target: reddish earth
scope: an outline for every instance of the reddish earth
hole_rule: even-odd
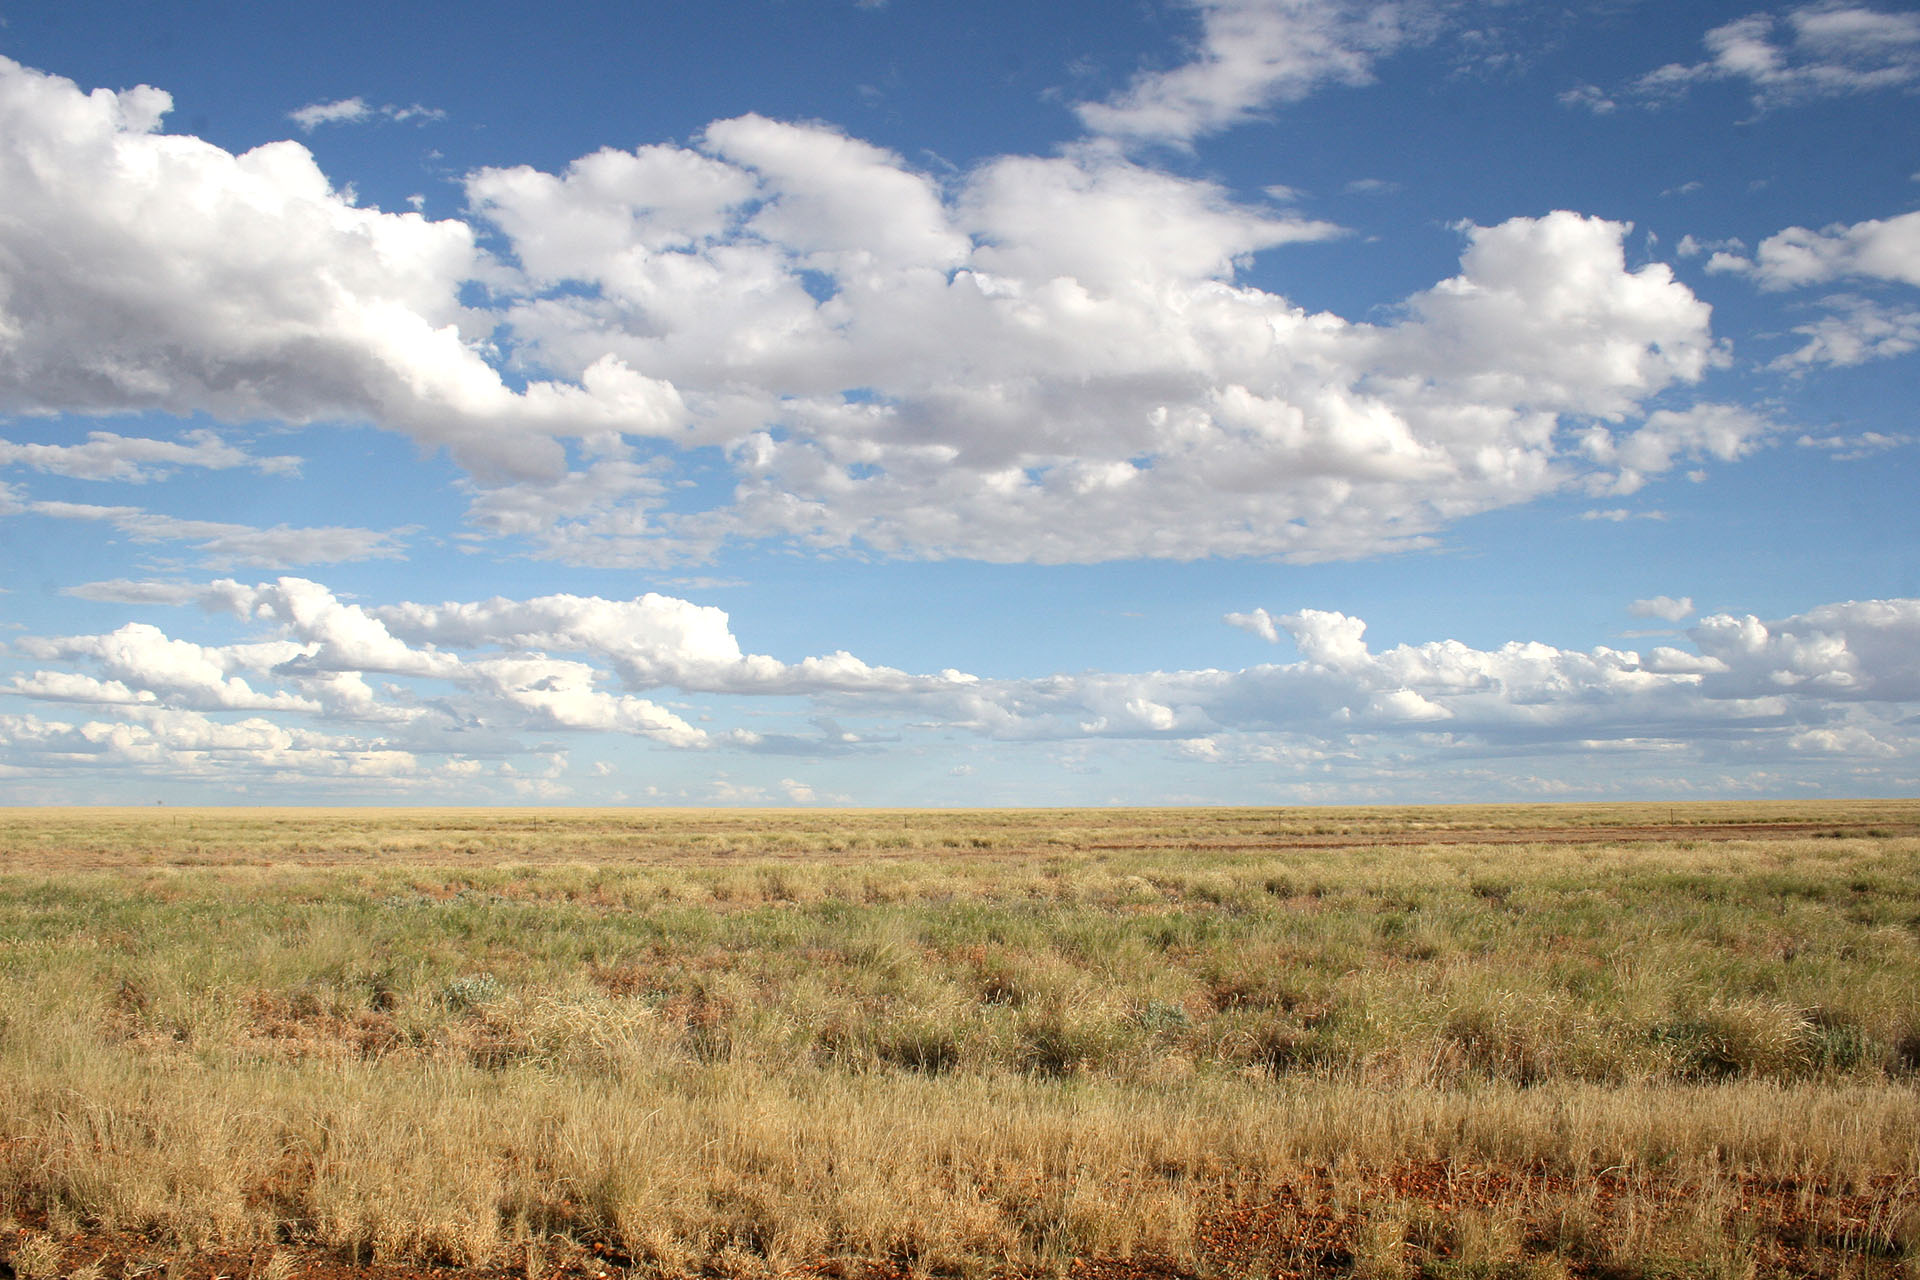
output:
[[[1559,1257],[1567,1275],[1599,1280],[1736,1272],[1759,1276],[1886,1278],[1905,1275],[1920,1221],[1910,1185],[1887,1183],[1849,1194],[1791,1181],[1742,1179],[1723,1220],[1720,1245],[1697,1228],[1684,1237],[1684,1254],[1635,1257],[1608,1247],[1628,1222],[1690,1219],[1689,1189],[1615,1172],[1580,1180],[1534,1172],[1470,1170],[1431,1161],[1373,1174],[1320,1171],[1278,1189],[1227,1195],[1226,1205],[1204,1216],[1197,1230],[1198,1266],[1152,1257],[1074,1259],[1065,1270],[1079,1280],[1166,1280],[1257,1275],[1289,1280],[1353,1275],[1365,1242],[1366,1218],[1391,1203],[1406,1226],[1401,1258],[1406,1276],[1525,1274],[1524,1259]],[[547,1241],[531,1264],[524,1253],[496,1266],[461,1268],[372,1263],[307,1244],[186,1252],[136,1233],[81,1233],[63,1242],[57,1275],[96,1265],[103,1280],[248,1280],[269,1275],[268,1258],[279,1252],[278,1276],[290,1280],[611,1280],[650,1270],[600,1243]],[[1448,1242],[1463,1219],[1507,1209],[1525,1225],[1523,1241],[1506,1259],[1460,1257]],[[804,1262],[783,1274],[825,1280],[904,1280],[938,1274],[908,1258],[868,1259],[836,1257]],[[10,1258],[44,1221],[0,1233],[0,1258]],[[1587,1206],[1584,1227],[1568,1228],[1564,1208],[1569,1202]],[[716,1266],[694,1274],[714,1278],[728,1273]],[[1722,1246],[1734,1257],[1684,1256],[1717,1253]],[[1024,1273],[1008,1268],[995,1273],[1011,1279]],[[17,1274],[0,1261],[0,1277]]]

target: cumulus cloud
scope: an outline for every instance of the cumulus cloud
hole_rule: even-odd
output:
[[[956,671],[918,674],[873,665],[846,653],[789,661],[745,651],[722,611],[654,594],[627,601],[588,597],[360,606],[307,579],[252,584],[94,584],[92,596],[197,606],[255,629],[240,643],[202,645],[140,622],[103,635],[22,639],[17,650],[41,665],[0,692],[53,707],[87,706],[84,722],[9,716],[0,727],[0,764],[82,760],[166,772],[218,758],[281,771],[310,764],[322,777],[386,767],[411,780],[470,776],[478,756],[551,758],[553,748],[521,740],[520,733],[641,738],[671,749],[832,757],[886,743],[930,741],[959,734],[1006,742],[1159,741],[1185,759],[1221,764],[1343,761],[1357,771],[1421,753],[1441,759],[1527,747],[1569,752],[1699,750],[1704,742],[1786,757],[1803,748],[1829,754],[1866,742],[1906,744],[1905,722],[1920,691],[1920,600],[1843,602],[1779,620],[1715,613],[1685,632],[1692,648],[1571,650],[1524,640],[1485,650],[1450,640],[1373,649],[1363,620],[1334,611],[1234,613],[1231,623],[1295,647],[1297,660],[1237,668],[980,678]],[[1678,622],[1692,613],[1692,601],[1657,597],[1633,603],[1631,613]],[[762,727],[727,726],[730,708],[754,705]],[[639,696],[669,686],[690,704]],[[813,726],[790,734],[769,714]]]
[[[1804,614],[1768,623],[1754,617],[1723,614],[1704,619],[1688,633],[1703,655],[1725,664],[1726,672],[1710,687],[1721,696],[1753,696],[1788,690],[1816,693],[1825,698],[1906,703],[1920,696],[1920,600],[1882,600],[1824,605]]]
[[[1707,264],[1710,271],[1747,276],[1764,290],[1775,292],[1844,280],[1876,284],[1920,285],[1920,212],[1873,220],[1833,225],[1817,231],[1795,226],[1764,238],[1750,257],[1732,248],[1713,253]],[[1909,305],[1893,304],[1855,294],[1837,294],[1820,300],[1823,315],[1792,330],[1805,341],[1797,348],[1773,360],[1769,368],[1794,374],[1818,366],[1847,366],[1904,355],[1920,347],[1920,312]]]
[[[1417,545],[1459,514],[1530,499],[1567,481],[1558,415],[1623,416],[1668,385],[1696,380],[1716,358],[1705,307],[1661,265],[1628,271],[1620,248],[1625,226],[1564,213],[1469,229],[1460,275],[1409,301],[1406,319],[1386,326],[1355,324],[1231,282],[1245,255],[1331,229],[1236,204],[1211,184],[1162,174],[1097,149],[993,161],[967,177],[950,202],[885,154],[812,127],[756,122],[709,131],[709,143],[750,169],[668,149],[594,158],[557,177],[522,170],[476,175],[473,195],[554,294],[513,311],[517,330],[564,368],[606,352],[673,383],[690,405],[696,438],[726,445],[738,483],[731,508],[675,517],[611,494],[536,534],[553,554],[578,555],[595,540],[647,564],[650,543],[776,537],[819,546],[859,544],[891,554],[1046,561],[1249,553],[1322,559]],[[879,206],[910,212],[890,237],[869,231],[821,194],[844,183],[864,218]],[[796,157],[806,158],[807,185],[786,187]],[[730,216],[750,180],[762,201]],[[773,253],[767,235],[789,237],[788,254]]]
[[[202,724],[205,712],[262,711],[324,721],[385,723],[388,736],[357,740],[353,750],[393,761],[433,752],[455,761],[476,750],[523,750],[497,731],[573,730],[639,736],[675,748],[704,748],[710,736],[671,711],[643,698],[611,693],[597,687],[609,673],[599,667],[529,651],[462,656],[398,640],[369,611],[306,579],[284,578],[252,587],[227,579],[199,586],[109,583],[75,593],[101,598],[198,605],[212,612],[230,614],[267,631],[263,639],[212,647],[172,637],[149,623],[131,623],[103,636],[25,637],[15,645],[29,659],[85,663],[100,674],[45,669],[17,677],[2,691],[42,702],[90,703],[96,712],[166,711],[173,725]],[[367,676],[439,682],[454,693],[422,706],[404,685],[376,689]],[[326,754],[322,735],[289,729],[262,746],[274,768],[286,767],[282,754],[303,733],[310,750]],[[149,738],[129,728],[125,741],[145,743]],[[160,722],[150,717],[137,722],[148,731]],[[203,719],[180,719],[188,711]]]
[[[1715,253],[1709,261],[1709,270],[1746,273],[1767,290],[1781,290],[1850,277],[1920,285],[1920,211],[1882,220],[1869,220],[1850,225],[1836,224],[1819,231],[1795,226],[1763,239],[1751,260],[1730,252]]]
[[[1595,492],[1632,493],[1640,489],[1649,475],[1665,473],[1681,462],[1709,460],[1732,461],[1750,454],[1775,433],[1775,425],[1765,417],[1738,405],[1698,404],[1684,411],[1660,410],[1650,414],[1637,430],[1621,436],[1600,425],[1589,429],[1583,439],[1583,449],[1592,458],[1614,469],[1610,477],[1598,477],[1590,486]]]
[[[228,723],[195,711],[129,707],[121,720],[45,720],[35,715],[0,714],[0,754],[71,768],[126,771],[141,775],[235,783],[243,794],[246,784],[298,779],[348,779],[400,787],[427,780],[419,759],[411,753],[347,736],[286,728],[261,716]]]
[[[1192,0],[1203,28],[1192,60],[1174,69],[1141,74],[1124,92],[1104,103],[1080,103],[1075,112],[1094,133],[1179,143],[1250,120],[1268,106],[1298,100],[1327,84],[1361,85],[1371,82],[1374,62],[1417,36],[1423,5],[1352,0]]]
[[[553,473],[564,464],[554,436],[627,425],[651,429],[675,411],[663,389],[609,362],[577,385],[534,381],[521,393],[510,390],[479,349],[493,325],[460,304],[460,287],[484,271],[468,225],[359,208],[331,186],[304,147],[275,142],[236,156],[195,138],[158,132],[171,97],[152,87],[87,94],[70,82],[0,59],[0,183],[9,195],[0,237],[0,409],[29,412],[199,411],[227,419],[269,417],[297,423],[344,417],[374,422],[450,449],[470,467],[493,474]]]
[[[1911,699],[1920,669],[1907,645],[1920,602],[1895,601],[1837,606],[1769,624],[1717,614],[1689,632],[1700,652],[1661,648],[1649,654],[1605,648],[1577,652],[1535,642],[1513,642],[1488,651],[1446,640],[1375,651],[1366,643],[1364,621],[1335,612],[1308,610],[1271,618],[1299,649],[1301,661],[1240,669],[1084,676],[991,684],[974,693],[1006,718],[976,720],[976,729],[1000,737],[1160,737],[1244,742],[1248,735],[1279,735],[1270,745],[1317,743],[1321,749],[1373,751],[1394,737],[1416,746],[1439,725],[1447,733],[1445,755],[1526,742],[1587,750],[1595,743],[1680,743],[1728,735],[1781,748],[1785,727],[1847,719],[1835,697],[1877,703],[1889,723]]]
[[[1697,63],[1670,63],[1639,78],[1627,90],[1636,97],[1656,102],[1677,97],[1703,81],[1733,81],[1748,85],[1755,107],[1765,109],[1811,100],[1885,90],[1911,90],[1920,83],[1920,16],[1909,12],[1886,12],[1837,0],[1793,8],[1782,16],[1754,14],[1711,29],[1703,39],[1709,57]]]
[[[1595,480],[1625,487],[1725,438],[1653,421],[1647,405],[1723,361],[1706,306],[1662,264],[1628,267],[1624,224],[1563,211],[1462,228],[1460,271],[1366,324],[1306,310],[1240,279],[1254,256],[1339,234],[1339,228],[1147,165],[1096,139],[1045,157],[1002,156],[944,180],[832,128],[747,117],[713,123],[690,144],[600,151],[552,174],[520,166],[468,176],[472,224],[362,208],[332,188],[300,144],[280,142],[240,155],[157,130],[170,100],[150,87],[86,95],[70,82],[0,62],[0,172],[12,213],[0,238],[0,407],[32,412],[152,409],[293,421],[366,420],[448,450],[468,470],[473,532],[577,563],[648,566],[702,558],[733,539],[914,557],[1053,562],[1250,555],[1321,561],[1427,546],[1455,520]],[[1353,74],[1412,27],[1406,7],[1285,3],[1209,5],[1205,21],[1268,41],[1255,98]],[[261,557],[133,509],[68,507],[36,513],[112,520],[153,537],[204,537],[209,564],[303,564],[281,549]],[[675,486],[717,459],[732,485],[707,502]],[[1225,121],[1251,89],[1208,109]],[[1612,452],[1581,433],[1601,422]],[[490,305],[462,303],[477,283]],[[478,247],[490,226],[502,252]]]
[[[119,688],[137,687],[146,700],[166,697],[174,704],[200,709],[317,710],[317,704],[285,693],[257,694],[242,677],[230,673],[240,666],[258,666],[264,650],[223,651],[168,637],[155,626],[135,622],[106,635],[69,637],[55,640],[28,638],[18,642],[23,652],[40,659],[92,658]],[[290,646],[265,646],[266,660],[291,658],[295,651]],[[59,673],[37,673],[37,678]]]
[[[953,671],[919,677],[894,668],[873,666],[843,651],[790,663],[742,651],[724,610],[654,593],[628,601],[560,594],[519,601],[502,598],[436,605],[404,604],[377,609],[376,618],[395,635],[413,643],[465,649],[557,650],[589,653],[607,663],[629,688],[648,689],[670,685],[692,692],[740,694],[893,693],[973,683],[972,678]]]
[[[1224,620],[1230,625],[1246,630],[1270,643],[1277,643],[1280,636],[1280,630],[1274,618],[1263,608],[1257,608],[1249,613],[1228,613]]]
[[[536,721],[557,728],[640,734],[676,747],[689,748],[707,745],[708,735],[659,705],[636,697],[611,695],[594,687],[600,673],[585,663],[531,656],[486,658],[468,663],[465,669],[480,687],[518,708],[535,713]]]

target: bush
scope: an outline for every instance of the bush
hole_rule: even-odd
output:
[[[455,1014],[472,1012],[487,1004],[501,999],[505,995],[504,987],[489,973],[460,977],[447,984],[440,993],[440,1003]]]

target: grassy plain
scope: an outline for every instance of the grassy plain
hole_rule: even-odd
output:
[[[981,1274],[1486,1276],[1920,1275],[1920,801],[1800,804],[1020,812],[0,810],[0,1257],[18,1276],[259,1275],[460,1267],[518,1274]]]

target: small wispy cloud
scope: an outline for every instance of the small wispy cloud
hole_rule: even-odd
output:
[[[247,467],[264,474],[290,476],[299,473],[302,459],[295,456],[255,456],[228,442],[212,431],[202,429],[185,432],[176,440],[129,437],[106,431],[91,431],[83,444],[62,445],[15,442],[0,438],[0,467],[27,467],[46,473],[87,480],[143,483],[166,478],[182,467],[216,469]]]
[[[1263,608],[1257,608],[1250,613],[1228,613],[1224,619],[1228,624],[1247,631],[1271,643],[1277,643],[1280,634],[1276,619]]]
[[[1595,85],[1583,83],[1558,94],[1557,99],[1562,106],[1570,108],[1582,108],[1597,114],[1609,114],[1617,109],[1618,104],[1612,97]]]
[[[1916,438],[1906,434],[1868,431],[1854,435],[1837,435],[1821,437],[1802,435],[1794,442],[1800,447],[1828,451],[1835,461],[1854,461],[1913,444]]]
[[[322,125],[365,123],[378,120],[427,123],[446,119],[445,110],[414,104],[402,107],[390,104],[374,106],[358,96],[328,102],[312,103],[287,114],[304,131],[310,133]]]
[[[1685,258],[1697,257],[1704,253],[1742,253],[1747,248],[1743,241],[1735,237],[1712,240],[1702,240],[1689,233],[1683,235],[1676,245],[1675,251],[1678,256]]]
[[[1708,56],[1697,63],[1669,63],[1634,79],[1622,93],[1649,106],[1683,98],[1697,84],[1718,81],[1744,82],[1751,90],[1753,105],[1760,111],[1800,102],[1892,89],[1911,91],[1920,86],[1920,13],[1886,13],[1858,5],[1828,2],[1800,6],[1779,17],[1763,13],[1750,15],[1708,30],[1703,40]],[[1561,96],[1562,103],[1602,112],[1614,109],[1613,98],[1589,85]]]
[[[1369,0],[1327,4],[1275,3],[1270,0],[1190,0],[1202,23],[1194,59],[1172,69],[1143,73],[1124,91],[1105,102],[1083,102],[1074,108],[1085,126],[1098,135],[1184,146],[1199,136],[1244,123],[1272,106],[1301,100],[1326,85],[1367,85],[1376,60],[1426,36],[1417,7]]]
[[[1695,614],[1694,600],[1690,597],[1673,598],[1664,594],[1650,598],[1635,600],[1628,605],[1627,611],[1631,616],[1639,618],[1656,618],[1670,622],[1679,622]]]
[[[1814,366],[1851,366],[1906,354],[1920,348],[1920,310],[1904,309],[1853,295],[1840,295],[1822,300],[1827,313],[1811,323],[1794,327],[1794,332],[1807,340],[1803,346],[1769,363],[1770,369],[1797,373]],[[1904,443],[1908,437],[1867,435]]]
[[[105,522],[137,544],[153,544],[176,541],[190,542],[205,566],[221,570],[239,566],[280,569],[303,565],[348,563],[376,559],[406,559],[404,538],[419,531],[416,525],[384,531],[350,527],[298,527],[281,525],[265,528],[225,522],[179,518],[132,507],[49,501],[21,501],[14,492],[0,492],[0,514],[30,514],[48,518]]]

